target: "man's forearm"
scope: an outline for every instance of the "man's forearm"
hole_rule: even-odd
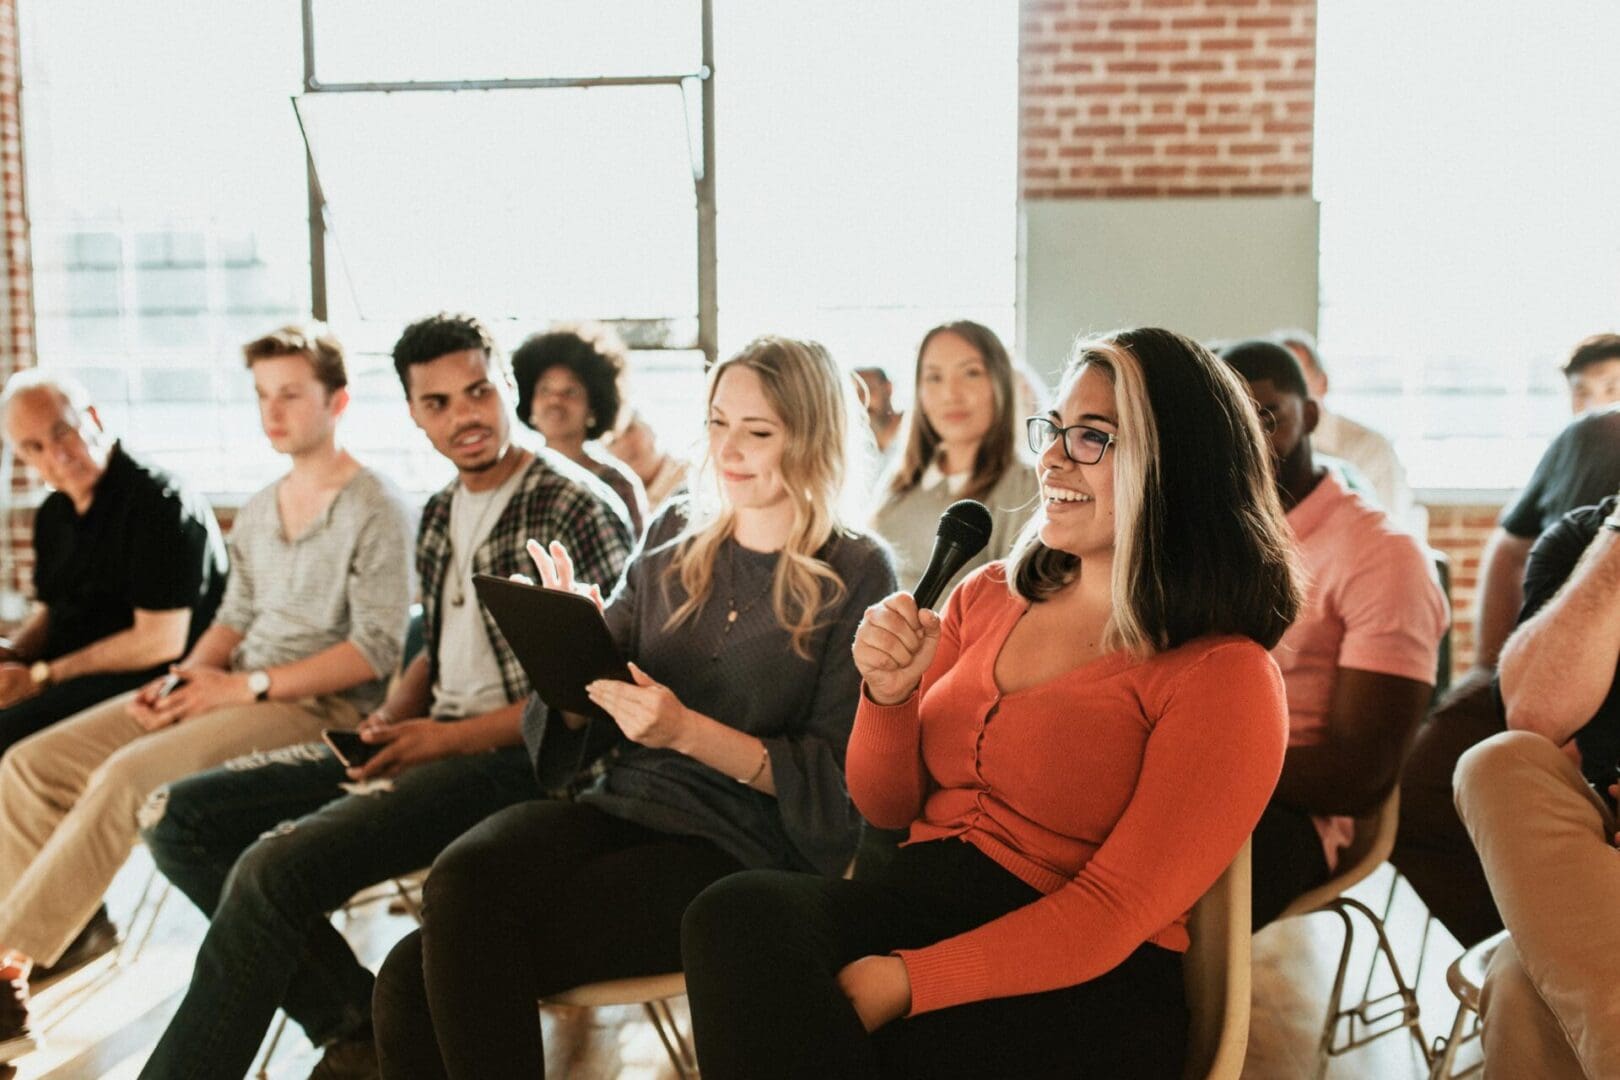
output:
[[[1492,535],[1482,559],[1482,571],[1476,617],[1476,651],[1474,666],[1484,668],[1495,667],[1504,642],[1513,630],[1523,603],[1523,581],[1526,564],[1534,539],[1516,536],[1499,527]]]
[[[353,642],[343,641],[297,661],[269,669],[271,698],[278,700],[295,700],[341,692],[377,679],[386,674],[376,672]]]
[[[1275,799],[1284,804],[1317,816],[1366,814],[1388,790],[1394,775],[1380,775],[1372,771],[1346,768],[1345,757],[1331,742],[1307,746],[1290,746],[1286,753],[1284,767],[1274,794]]]
[[[197,666],[223,669],[228,668],[232,653],[243,637],[237,630],[215,621],[201,636],[181,663],[180,667]]]
[[[184,636],[182,632],[177,645],[171,634],[149,628],[136,626],[118,632],[50,662],[51,681],[55,683],[94,674],[139,672],[180,659],[184,648]]]
[[[393,721],[409,719],[427,715],[431,702],[431,678],[430,667],[425,650],[416,655],[406,666],[380,709]]]
[[[1559,592],[1513,634],[1502,652],[1500,670],[1501,686],[1509,728],[1534,731],[1561,745],[1588,723],[1601,706],[1615,677],[1616,656],[1620,656],[1620,534],[1601,528]]]
[[[455,721],[452,725],[458,736],[457,745],[462,753],[470,754],[522,744],[521,724],[524,702],[519,701],[491,712]]]
[[[15,660],[27,662],[39,659],[44,654],[49,620],[48,609],[43,606],[37,606],[11,638],[11,645]]]

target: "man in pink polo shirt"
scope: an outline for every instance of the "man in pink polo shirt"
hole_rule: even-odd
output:
[[[1319,418],[1318,403],[1310,397],[1298,362],[1286,348],[1271,341],[1251,340],[1224,347],[1222,357],[1245,379],[1273,449],[1277,488],[1295,538],[1307,588],[1306,606],[1273,652],[1284,679],[1290,714],[1290,743],[1278,787],[1253,836],[1253,925],[1257,929],[1272,920],[1295,898],[1329,878],[1353,833],[1353,817],[1373,811],[1394,787],[1406,745],[1431,699],[1439,646],[1450,617],[1425,548],[1381,510],[1348,491],[1313,460],[1310,436]]]

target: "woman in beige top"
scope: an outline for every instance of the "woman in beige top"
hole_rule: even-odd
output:
[[[899,463],[878,487],[883,500],[873,515],[872,526],[894,549],[898,579],[904,587],[914,584],[929,560],[940,515],[952,502],[969,497],[985,504],[991,512],[993,527],[989,545],[957,574],[952,586],[973,568],[1006,556],[1036,506],[1038,486],[1034,468],[1018,451],[1014,369],[1005,348],[993,331],[978,323],[962,320],[935,327],[924,336],[917,355],[915,395]]]

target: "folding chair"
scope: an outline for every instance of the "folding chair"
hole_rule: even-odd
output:
[[[1420,1025],[1419,1007],[1414,988],[1403,977],[1381,918],[1363,903],[1342,894],[1383,865],[1394,845],[1398,820],[1399,789],[1397,784],[1376,811],[1356,820],[1354,840],[1340,855],[1338,871],[1329,881],[1299,897],[1284,910],[1278,919],[1332,910],[1344,923],[1345,936],[1319,1041],[1314,1077],[1319,1080],[1325,1075],[1328,1059],[1400,1030],[1410,1031],[1426,1065],[1432,1060]],[[1372,927],[1377,937],[1372,963],[1376,966],[1380,952],[1387,962],[1395,984],[1393,992],[1374,998],[1364,993],[1362,1002],[1349,1006],[1343,1005],[1344,987],[1355,933],[1351,912],[1359,912]],[[1337,1041],[1341,1024],[1345,1027],[1345,1041]]]
[[[686,993],[683,973],[662,975],[612,980],[585,985],[542,999],[540,1005],[563,1005],[583,1007],[599,1007],[641,1004],[644,1008],[681,1080],[697,1080],[699,1073],[695,1051],[689,1037],[681,1032],[673,1017],[669,1001]]]
[[[1459,1049],[1465,1044],[1478,1038],[1480,1033],[1479,1004],[1485,973],[1497,948],[1509,938],[1509,931],[1503,930],[1466,950],[1447,970],[1447,985],[1458,1000],[1458,1008],[1448,1036],[1436,1040],[1435,1055],[1430,1075],[1431,1080],[1447,1080],[1472,1075],[1482,1069],[1483,1061],[1455,1075],[1451,1071]]]
[[[1249,1036],[1251,993],[1251,847],[1247,840],[1228,868],[1192,909],[1188,924],[1190,946],[1184,958],[1185,992],[1190,1014],[1185,1080],[1237,1080],[1242,1070]]]

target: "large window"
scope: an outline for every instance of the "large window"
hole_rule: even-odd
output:
[[[454,7],[414,0],[389,4],[384,35],[376,5],[350,0],[313,0],[314,93],[304,86],[304,43],[298,4],[222,5],[186,0],[137,0],[110,8],[84,0],[24,4],[25,132],[35,249],[41,361],[84,374],[110,419],[144,448],[216,492],[249,492],[282,467],[261,439],[237,349],[244,339],[311,310],[306,147],[325,201],[324,272],[316,277],[330,320],[349,347],[355,403],[345,429],[351,446],[416,491],[440,484],[448,473],[411,426],[386,354],[404,321],[438,308],[469,309],[492,321],[507,348],[554,319],[621,319],[635,347],[630,389],[671,446],[686,447],[697,437],[702,381],[696,179],[702,165],[701,81],[566,88],[458,89],[460,82],[490,80],[690,75],[701,70],[701,0],[550,0],[542,6],[475,0]],[[720,353],[765,330],[821,337],[847,366],[883,363],[907,390],[914,346],[927,326],[948,318],[977,317],[1012,338],[1015,279],[1016,5],[836,0],[820,5],[717,0],[714,8]],[[433,90],[365,91],[364,83],[435,82]]]
[[[1574,343],[1592,332],[1620,329],[1620,82],[1613,77],[1612,48],[1620,38],[1620,8],[1606,0],[1576,0],[1540,7],[1505,2],[1325,0],[1320,4],[1316,187],[1322,205],[1320,338],[1333,380],[1332,405],[1394,436],[1416,487],[1502,490],[1522,484],[1549,437],[1570,417],[1559,369]]]
[[[20,4],[27,195],[32,232],[39,356],[42,364],[72,367],[88,383],[107,421],[167,464],[217,490],[249,490],[274,462],[253,419],[251,390],[235,349],[250,337],[309,309],[303,154],[287,98],[297,89],[300,65],[298,11],[284,4],[222,5],[201,0],[152,0],[112,5],[86,0]]]

